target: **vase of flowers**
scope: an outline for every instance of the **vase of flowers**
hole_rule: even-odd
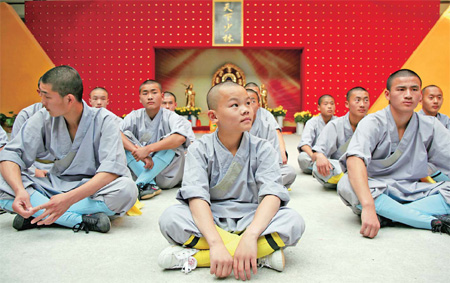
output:
[[[283,106],[279,106],[277,107],[272,109],[268,108],[269,111],[273,114],[276,119],[278,124],[279,124],[280,128],[284,127],[283,126],[284,119],[286,115],[287,111],[287,110],[284,109]]]
[[[297,135],[301,135],[303,131],[305,123],[310,119],[312,118],[312,114],[308,111],[303,111],[301,112],[296,112],[294,115],[294,119],[297,125],[296,129],[296,133]]]
[[[174,109],[175,113],[181,116],[187,120],[188,120],[188,114],[189,112],[187,107],[178,107]]]
[[[195,127],[197,122],[198,116],[201,112],[201,108],[199,107],[177,107],[176,109],[175,107],[175,112],[179,115],[191,121],[192,125],[192,127]]]

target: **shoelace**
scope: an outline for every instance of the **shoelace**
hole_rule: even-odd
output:
[[[179,254],[174,256],[178,259],[178,266],[181,267],[181,272],[185,273],[186,274],[190,272],[196,268],[196,259],[190,256],[190,254],[185,251],[183,251]]]
[[[268,262],[267,257],[263,257],[258,259],[257,260],[257,267],[259,268],[263,268],[265,266],[269,266]]]
[[[187,274],[193,270],[194,269],[190,263],[189,264],[190,258],[188,258],[183,265],[181,269],[181,272],[185,273],[186,274]]]
[[[73,226],[72,230],[76,233],[80,231],[81,230],[83,230],[87,233],[85,234],[89,233],[89,230],[87,226],[84,222],[80,223],[79,223]]]

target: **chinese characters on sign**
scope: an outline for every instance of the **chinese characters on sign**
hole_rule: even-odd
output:
[[[214,13],[213,14],[214,19],[213,24],[213,46],[243,46],[243,30],[242,21],[243,23],[242,0],[227,0],[229,1],[221,0],[215,0],[213,8]]]

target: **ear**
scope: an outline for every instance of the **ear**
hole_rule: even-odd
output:
[[[385,97],[389,102],[390,100],[390,91],[386,89],[385,89],[384,93]]]
[[[349,101],[346,100],[345,103],[345,107],[349,109]]]
[[[75,98],[73,94],[68,94],[66,95],[67,99],[67,100],[69,103],[70,104],[74,102],[75,102],[76,99]]]
[[[218,119],[217,115],[216,114],[215,110],[209,110],[207,113],[207,115],[210,121],[214,123],[217,123]]]

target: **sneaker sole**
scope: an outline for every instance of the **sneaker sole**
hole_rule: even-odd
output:
[[[104,222],[105,225],[101,226],[96,226],[99,228],[95,231],[102,233],[106,233],[110,230],[111,226],[111,223],[109,218],[106,214],[102,213],[101,214],[99,221],[100,222]]]
[[[161,192],[161,190],[158,190],[154,192],[154,193],[142,196],[140,199],[143,200],[145,200],[153,198],[155,196],[160,194]]]

